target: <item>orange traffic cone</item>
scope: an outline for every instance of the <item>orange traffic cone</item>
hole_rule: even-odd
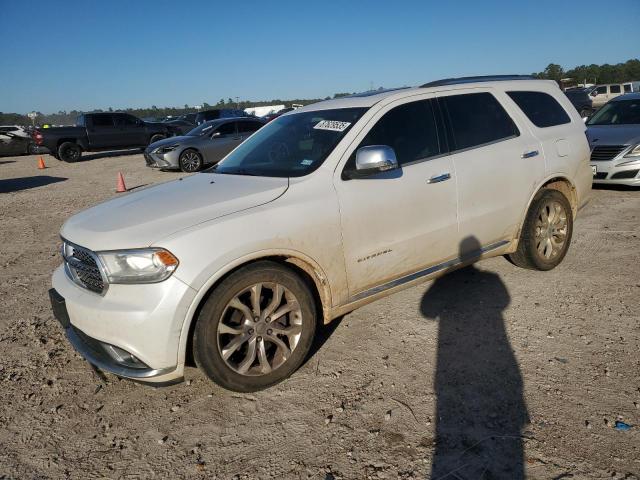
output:
[[[122,193],[127,191],[127,190],[122,172],[118,172],[117,181],[117,185],[116,192],[118,193]]]
[[[47,168],[45,164],[44,160],[42,156],[39,157],[38,165],[38,169],[43,169]]]

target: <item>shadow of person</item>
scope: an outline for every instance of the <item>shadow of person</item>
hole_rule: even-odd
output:
[[[529,421],[523,394],[522,377],[505,330],[502,312],[510,302],[508,291],[498,275],[469,266],[437,279],[423,296],[420,311],[426,318],[437,319],[439,323],[435,391],[436,396],[435,447],[432,463],[431,479],[463,480],[492,479],[503,479],[515,480],[524,478],[522,428]],[[481,247],[476,237],[467,237],[460,244],[460,258],[470,262],[479,252]]]

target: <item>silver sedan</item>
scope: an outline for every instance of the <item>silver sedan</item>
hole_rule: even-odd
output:
[[[163,169],[179,169],[185,172],[197,172],[206,165],[216,164],[228,153],[265,124],[264,120],[257,118],[240,118],[227,118],[205,122],[183,136],[171,137],[150,144],[143,153],[148,167]]]
[[[622,184],[630,186],[640,186],[640,93],[630,93],[611,100],[587,121],[587,135],[591,148],[591,154],[590,163],[593,171],[594,183],[615,184]]]

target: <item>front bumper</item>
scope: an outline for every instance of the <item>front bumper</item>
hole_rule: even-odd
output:
[[[635,186],[640,186],[640,159],[634,161],[626,157],[621,159],[615,159],[607,161],[591,161],[589,165],[596,168],[593,179],[593,184],[617,184]]]
[[[64,328],[66,336],[75,349],[89,362],[102,370],[127,378],[154,383],[166,383],[182,379],[185,359],[178,359],[181,331],[187,312],[196,292],[174,276],[162,282],[143,285],[111,285],[104,296],[98,295],[75,284],[60,266],[54,273],[52,281],[53,291],[49,293],[54,314]],[[114,355],[111,346],[134,356],[140,363],[134,368],[119,360],[118,355]]]
[[[53,288],[48,291],[54,315],[62,326],[69,341],[77,352],[90,363],[100,369],[114,374],[123,377],[140,380],[150,379],[154,377],[166,376],[171,374],[176,368],[153,369],[146,365],[136,368],[128,367],[121,364],[108,353],[108,345],[89,336],[72,325],[69,318],[64,298]]]
[[[147,166],[151,168],[166,169],[170,169],[179,168],[179,156],[174,152],[170,152],[166,154],[162,154],[154,153],[150,151],[145,151],[144,154],[145,161]]]

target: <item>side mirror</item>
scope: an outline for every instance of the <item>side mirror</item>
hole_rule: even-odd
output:
[[[399,168],[395,152],[391,147],[383,145],[373,145],[359,148],[356,153],[356,159],[355,164],[357,173],[362,174],[371,174],[395,169]]]
[[[593,97],[597,96],[598,94],[598,92],[594,90],[595,91],[593,91],[589,94]]]

